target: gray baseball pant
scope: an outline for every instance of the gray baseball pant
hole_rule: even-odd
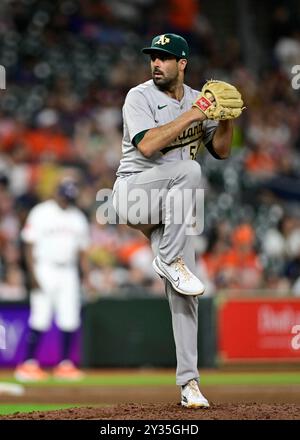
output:
[[[197,364],[198,359],[197,346],[198,316],[198,301],[197,297],[181,295],[174,290],[169,281],[165,280],[165,291],[168,299],[171,312],[173,332],[176,349],[177,366],[176,375],[176,385],[184,385],[191,379],[199,380],[199,374]],[[117,179],[113,192],[114,207],[121,219],[132,225],[132,222],[128,215],[128,206],[118,202],[122,197],[122,188],[126,182],[128,192],[133,190],[144,189],[149,195],[152,190],[166,189],[166,197],[172,196],[172,191],[186,189],[200,188],[201,178],[201,168],[197,162],[190,160],[183,160],[157,166],[139,173]],[[169,264],[177,257],[181,256],[191,271],[196,274],[195,259],[195,252],[193,236],[186,234],[186,223],[176,224],[172,221],[172,216],[176,210],[176,198],[175,196],[173,209],[169,209],[165,199],[161,201],[157,198],[151,201],[151,213],[159,214],[160,224],[154,225],[149,236],[154,255],[159,254],[162,260]],[[147,218],[141,218],[141,228],[151,220],[148,211]],[[168,215],[168,224],[161,224],[161,220],[164,220]],[[133,225],[139,230],[139,224]]]

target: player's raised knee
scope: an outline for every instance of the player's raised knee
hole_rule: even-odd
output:
[[[184,160],[180,162],[179,162],[181,170],[180,169],[181,174],[185,176],[189,181],[194,182],[200,182],[201,176],[201,168],[198,162],[197,162],[193,160]]]

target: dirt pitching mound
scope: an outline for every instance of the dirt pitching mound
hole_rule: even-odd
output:
[[[300,416],[300,405],[296,404],[259,404],[254,402],[245,404],[229,403],[213,403],[209,409],[187,409],[180,406],[180,404],[142,404],[128,403],[99,408],[93,407],[78,407],[60,410],[50,411],[38,411],[27,413],[16,413],[9,415],[1,416],[0,419],[18,420],[22,419],[29,420],[121,420],[228,420],[257,420],[278,419],[299,420]]]

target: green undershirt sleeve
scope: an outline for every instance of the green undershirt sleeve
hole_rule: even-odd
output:
[[[132,144],[137,148],[138,145],[141,141],[145,135],[148,130],[149,129],[145,130],[144,130],[134,136],[133,141],[132,139]]]

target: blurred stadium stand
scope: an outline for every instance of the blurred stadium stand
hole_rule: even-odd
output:
[[[90,220],[93,240],[90,251],[91,277],[95,297],[133,294],[142,287],[145,295],[163,295],[163,286],[149,267],[152,257],[149,245],[140,234],[121,225],[100,226],[96,221],[96,194],[99,189],[112,187],[120,158],[122,129],[121,109],[124,98],[129,88],[149,78],[148,61],[139,51],[156,34],[168,31],[182,34],[189,40],[192,51],[186,82],[198,90],[208,77],[232,81],[241,91],[248,109],[236,123],[232,157],[226,161],[217,161],[204,151],[200,152],[198,160],[202,163],[206,193],[205,230],[198,240],[197,254],[199,273],[208,286],[208,294],[215,295],[219,290],[241,292],[270,292],[274,295],[300,295],[300,91],[291,87],[291,67],[300,63],[300,5],[296,0],[282,1],[235,0],[221,1],[196,0],[176,1],[139,0],[121,1],[64,0],[60,1],[7,0],[0,2],[0,64],[6,67],[7,88],[0,93],[0,300],[23,300],[26,296],[26,276],[19,233],[29,209],[40,200],[50,197],[61,173],[76,175],[81,183],[80,205]]]

